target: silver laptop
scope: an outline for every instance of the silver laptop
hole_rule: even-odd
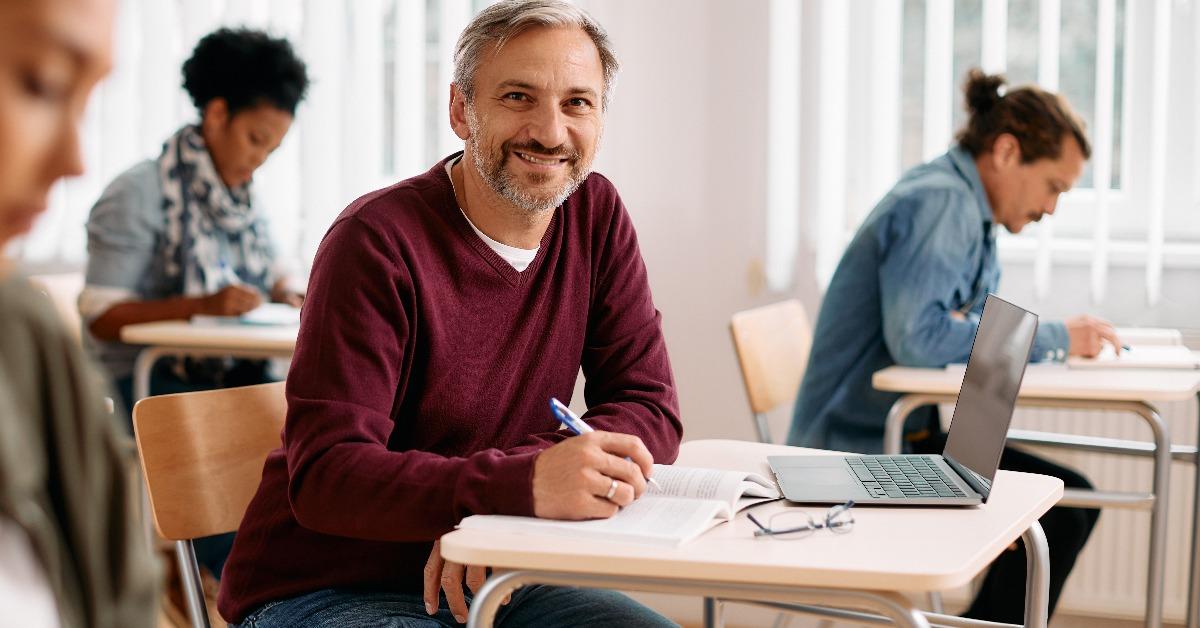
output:
[[[863,504],[967,506],[986,502],[1002,454],[1016,399],[1031,352],[1038,316],[992,295],[988,295],[964,376],[942,455],[852,456],[771,456],[767,458],[785,497],[788,501],[819,504],[836,504],[851,500]]]

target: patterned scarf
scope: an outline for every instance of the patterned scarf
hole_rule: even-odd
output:
[[[248,184],[228,189],[218,175],[198,127],[187,124],[165,142],[158,164],[164,198],[165,240],[160,252],[160,261],[167,277],[181,287],[183,296],[201,296],[214,293],[234,283],[249,284],[268,294],[272,285],[271,268],[274,256],[265,220],[254,209]]]

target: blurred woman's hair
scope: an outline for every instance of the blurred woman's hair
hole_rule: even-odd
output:
[[[231,115],[245,109],[267,104],[293,115],[309,84],[305,63],[296,55],[291,44],[285,39],[272,37],[261,31],[242,28],[234,29],[222,28],[203,37],[197,44],[191,56],[182,66],[183,86],[201,113],[210,101],[220,97],[225,100]]]
[[[955,136],[959,145],[974,156],[990,151],[997,136],[1007,133],[1015,137],[1020,147],[1022,163],[1029,163],[1043,158],[1056,159],[1061,155],[1063,143],[1068,136],[1076,141],[1085,159],[1090,157],[1091,147],[1082,121],[1063,97],[1035,86],[1025,86],[1001,92],[1007,80],[1001,75],[989,75],[978,69],[972,69],[968,74],[964,88],[966,105],[969,116],[966,126]]]

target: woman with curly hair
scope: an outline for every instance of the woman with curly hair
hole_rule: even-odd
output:
[[[182,68],[183,86],[199,111],[200,123],[185,125],[166,140],[159,158],[140,162],[113,180],[93,207],[87,224],[89,256],[85,287],[78,303],[90,345],[107,369],[126,408],[132,407],[132,367],[139,347],[119,342],[120,328],[130,324],[207,315],[240,315],[256,307],[265,299],[299,306],[303,297],[287,289],[287,279],[278,266],[266,222],[252,194],[252,176],[284,139],[308,84],[307,69],[288,42],[255,30],[222,28],[202,38]],[[269,380],[265,362],[244,360],[161,360],[151,374],[151,394],[158,394],[262,383]]]
[[[159,158],[138,163],[111,182],[91,211],[87,225],[89,254],[85,287],[78,301],[89,345],[106,368],[125,409],[132,408],[132,371],[139,347],[118,341],[123,325],[204,315],[240,315],[260,305],[264,299],[299,306],[303,296],[288,289],[288,280],[278,266],[266,222],[252,194],[252,176],[284,139],[308,84],[307,70],[288,42],[255,30],[222,28],[202,38],[182,68],[183,85],[200,113],[199,124],[186,124],[166,140]],[[271,379],[266,360],[164,359],[155,364],[150,380],[151,395],[265,383]],[[197,558],[219,577],[233,534],[197,540]],[[131,429],[127,414],[121,412],[126,428]]]

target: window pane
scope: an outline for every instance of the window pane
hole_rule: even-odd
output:
[[[383,46],[383,81],[382,134],[382,162],[383,172],[390,175],[396,173],[395,154],[396,87],[395,83],[396,39],[395,25],[397,8],[395,0],[390,0],[386,6],[382,28]]]
[[[954,26],[953,45],[954,49],[953,78],[956,88],[953,92],[955,100],[953,107],[952,127],[956,132],[966,124],[966,113],[964,97],[962,89],[966,75],[969,70],[980,66],[982,57],[982,0],[954,0]]]
[[[924,96],[925,8],[925,0],[904,0],[903,4],[901,114],[901,169],[906,170],[921,163],[922,157]]]
[[[441,0],[426,0],[426,90],[424,95],[426,102],[426,143],[425,150],[427,163],[435,163],[445,155],[440,155],[437,140],[441,133],[446,114],[439,106],[439,95],[441,89],[449,89],[449,85],[439,85],[439,34],[441,18]]]
[[[1010,85],[1016,86],[1036,83],[1038,72],[1039,26],[1039,3],[1035,0],[1010,0],[1008,4],[1007,63],[1006,75]]]
[[[1073,0],[1061,4],[1061,42],[1059,55],[1060,69],[1060,90],[1083,119],[1089,130],[1094,129],[1097,45],[1098,7],[1097,0]],[[1090,189],[1093,185],[1093,171],[1089,161],[1076,187]]]
[[[1126,0],[1117,0],[1115,10],[1115,35],[1113,109],[1113,128],[1111,189],[1121,189],[1122,151],[1123,109],[1124,66],[1125,50],[1124,44],[1126,9]]]

